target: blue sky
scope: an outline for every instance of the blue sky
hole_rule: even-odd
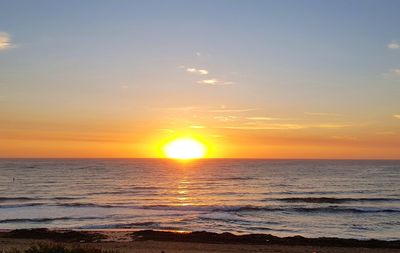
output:
[[[370,136],[380,132],[392,133],[390,138],[399,139],[400,109],[400,1],[212,1],[2,1],[0,12],[0,111],[3,115],[3,129],[8,129],[8,124],[20,126],[21,122],[30,124],[40,119],[46,122],[40,124],[61,132],[54,124],[69,124],[78,129],[77,121],[102,122],[111,119],[131,127],[156,121],[160,128],[178,126],[183,129],[185,124],[202,124],[214,130],[219,123],[211,122],[216,115],[183,115],[175,113],[167,117],[165,112],[160,112],[159,108],[201,108],[205,111],[215,108],[232,108],[236,110],[253,110],[245,118],[267,117],[283,119],[278,124],[285,125],[287,121],[296,124],[352,125],[334,133],[319,132],[318,137],[339,136],[364,140],[360,133]],[[254,124],[254,122],[235,122],[235,127]],[[310,136],[309,132],[292,135]],[[338,114],[340,117],[321,117]]]

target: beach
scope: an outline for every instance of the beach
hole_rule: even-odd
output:
[[[224,241],[227,235],[220,234],[216,235],[212,233],[208,234],[200,233],[190,236],[191,240],[182,239],[182,233],[163,232],[155,231],[138,231],[134,237],[135,232],[129,231],[88,231],[80,232],[66,231],[50,232],[43,230],[19,230],[19,232],[0,232],[0,252],[7,252],[13,249],[23,250],[41,243],[62,245],[66,247],[95,248],[105,250],[111,250],[119,252],[134,253],[155,253],[206,252],[224,253],[255,252],[309,253],[314,252],[346,253],[355,252],[386,253],[399,252],[400,248],[400,241],[393,242],[377,241],[373,244],[363,241],[351,241],[347,240],[348,246],[343,246],[344,241],[339,239],[335,239],[329,243],[324,243],[317,239],[311,239],[304,245],[299,241],[291,245],[287,245],[293,243],[284,240],[280,243],[275,243],[271,244],[266,241],[262,244],[261,242],[257,243],[250,241],[244,241],[240,239],[232,237],[232,241]],[[68,236],[59,236],[66,232]],[[20,238],[8,238],[11,236]]]

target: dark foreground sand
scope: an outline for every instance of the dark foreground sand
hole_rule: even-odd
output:
[[[143,231],[134,233],[125,231],[79,232],[66,232],[30,231],[23,230],[13,234],[10,232],[4,232],[0,233],[0,251],[7,251],[14,248],[21,249],[25,249],[37,243],[55,243],[64,245],[68,247],[90,247],[101,248],[107,250],[116,250],[122,253],[160,253],[163,251],[166,253],[177,253],[185,252],[189,253],[208,252],[218,253],[261,252],[276,252],[301,253],[305,252],[346,253],[368,252],[373,253],[400,253],[400,242],[370,241],[368,244],[362,241],[352,240],[333,239],[333,240],[308,239],[300,237],[296,238],[279,238],[277,243],[271,236],[271,241],[265,240],[267,235],[252,235],[249,237],[239,237],[229,234],[216,234],[203,232],[191,234],[185,234],[165,232]]]

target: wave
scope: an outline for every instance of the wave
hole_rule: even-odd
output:
[[[70,208],[118,208],[141,209],[169,211],[200,212],[206,213],[215,212],[290,212],[309,213],[313,212],[326,213],[396,213],[400,212],[400,208],[384,207],[370,207],[348,206],[339,206],[335,205],[316,207],[291,206],[287,207],[283,206],[256,206],[252,205],[238,206],[226,206],[204,205],[188,205],[184,206],[174,205],[150,205],[142,206],[126,204],[107,204],[85,203],[76,202],[74,203],[45,203],[35,202],[33,203],[26,203],[16,204],[0,205],[0,208],[19,208],[37,206],[52,206]],[[337,204],[347,201],[389,201],[385,198],[354,199],[317,198],[291,198],[289,199],[278,199],[282,201],[294,202],[321,203]],[[393,199],[394,201],[398,201],[397,199]]]
[[[292,208],[296,211],[303,212],[319,212],[338,213],[400,213],[400,209],[394,208],[384,208],[364,207],[322,207],[320,208]]]
[[[292,198],[280,198],[272,199],[274,198],[266,199],[267,201],[272,200],[285,202],[298,203],[304,202],[305,203],[329,203],[333,204],[334,203],[336,204],[350,202],[400,202],[400,199],[394,198],[345,198],[323,197],[294,197]]]
[[[129,187],[129,189],[119,190],[111,191],[93,192],[88,193],[86,194],[91,196],[95,195],[110,195],[119,194],[117,195],[124,194],[139,194],[148,191],[150,191],[162,189],[162,187],[143,186],[137,186],[133,187]]]
[[[126,206],[114,205],[108,204],[104,204],[86,203],[58,203],[54,205],[56,206],[67,207],[91,207],[108,208],[113,208],[124,207],[128,207]]]
[[[134,208],[135,206],[118,205],[106,204],[85,203],[50,203],[37,202],[33,203],[29,203],[13,204],[0,205],[0,209],[3,208],[20,208],[37,206],[60,207],[64,207],[68,208],[69,207],[76,207],[78,208],[83,207],[104,208]]]
[[[25,197],[0,197],[0,202],[13,201],[26,201],[37,200],[37,198]]]
[[[0,223],[28,223],[26,222],[33,223],[47,223],[55,221],[74,220],[78,221],[83,220],[102,219],[105,217],[56,217],[54,218],[22,218],[6,219],[0,220]]]
[[[54,197],[50,198],[46,198],[49,200],[71,200],[82,199],[82,197]]]
[[[14,204],[0,205],[0,209],[3,208],[18,208],[25,207],[42,206],[47,204],[44,203],[27,203],[23,204]]]
[[[121,223],[104,224],[94,225],[88,225],[79,227],[79,229],[131,229],[144,228],[148,229],[167,230],[179,230],[181,229],[177,227],[169,226],[161,225],[161,224],[157,222],[153,222],[149,221],[150,222],[141,222]]]
[[[338,206],[322,207],[299,207],[281,208],[267,207],[249,206],[240,207],[231,209],[224,209],[227,211],[241,212],[262,211],[267,211],[272,212],[279,211],[309,213],[396,213],[400,212],[400,209],[394,208],[388,208],[382,209],[384,208],[362,207],[342,207]]]
[[[22,197],[0,197],[0,202],[7,202],[24,201],[29,201],[46,200],[70,200],[81,199],[78,197],[47,197],[49,198],[43,197],[24,197],[20,196]]]
[[[145,206],[142,208],[147,209],[169,210],[182,211],[190,211],[213,212],[300,212],[304,213],[308,212],[333,213],[395,213],[400,212],[400,208],[386,208],[364,207],[344,207],[340,206],[318,207],[282,207],[260,206],[254,206],[250,205],[242,206],[198,206],[194,205],[190,206],[181,206],[159,205],[155,205],[151,206]]]

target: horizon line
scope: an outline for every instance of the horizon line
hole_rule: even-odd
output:
[[[243,157],[208,157],[210,158],[191,159],[185,160],[188,161],[215,160],[342,160],[346,161],[347,160],[351,160],[355,161],[356,160],[361,161],[359,160],[372,161],[400,161],[400,158],[265,158]],[[78,160],[80,159],[85,160],[106,159],[104,160],[130,159],[134,160],[135,159],[140,160],[138,159],[145,160],[165,160],[178,161],[181,159],[176,159],[164,157],[0,157],[0,160],[23,159],[51,159],[58,160],[65,159]]]

